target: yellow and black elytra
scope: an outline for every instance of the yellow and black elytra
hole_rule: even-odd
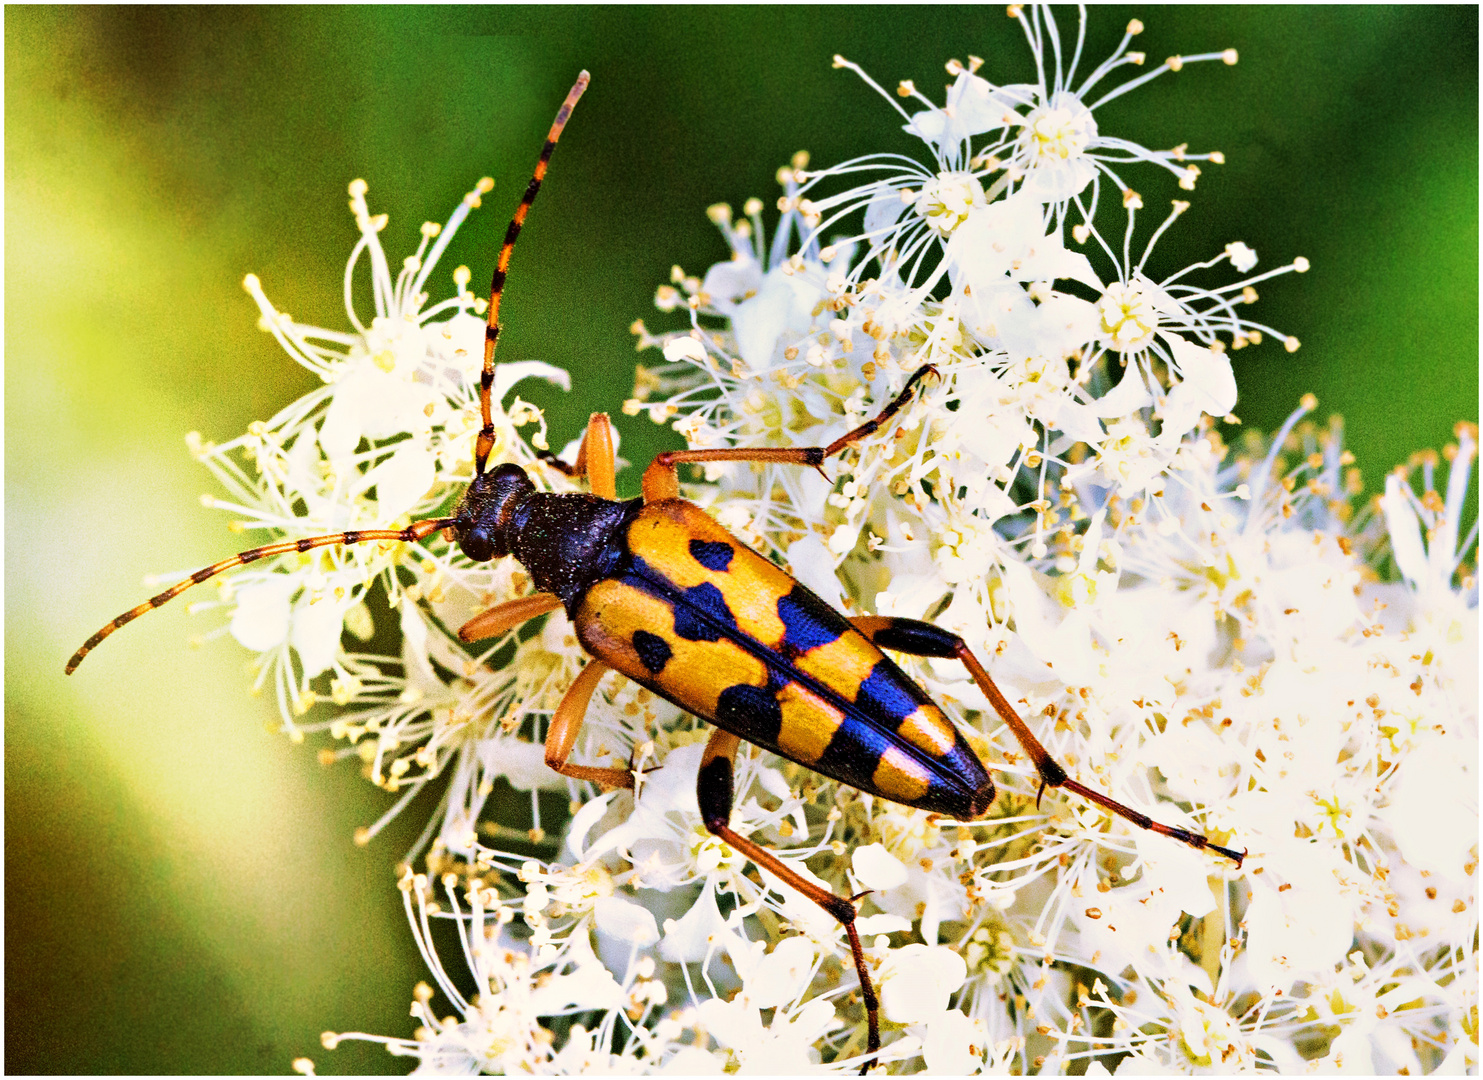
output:
[[[863,792],[967,822],[984,816],[996,793],[985,765],[929,696],[881,651],[960,660],[1035,765],[1044,787],[1063,787],[1144,828],[1241,863],[1245,853],[1212,843],[1203,835],[1160,823],[1072,779],[1042,746],[960,637],[914,619],[866,616],[849,620],[679,495],[677,468],[682,463],[721,461],[790,463],[815,467],[874,432],[906,404],[933,369],[921,367],[878,416],[824,447],[691,450],[661,453],[644,472],[641,499],[617,501],[612,433],[605,413],[591,417],[574,465],[541,455],[568,476],[587,477],[591,495],[539,492],[522,468],[509,463],[484,471],[494,436],[491,406],[500,299],[513,246],[563,127],[589,80],[582,72],[555,119],[530,184],[508,230],[492,280],[480,398],[483,424],[476,448],[475,475],[452,517],[423,520],[400,530],[369,530],[287,541],[253,549],[205,568],[105,625],[71,657],[68,673],[110,632],[203,580],[259,558],[331,545],[381,541],[414,542],[442,529],[475,562],[512,555],[526,568],[537,592],[478,614],[458,631],[466,643],[497,636],[531,619],[564,607],[591,659],[554,712],[545,743],[546,764],[563,776],[631,789],[631,770],[571,763],[568,759],[592,696],[606,671],[615,670],[717,727],[702,756],[697,799],[707,829],[833,914],[847,932],[868,1017],[868,1053],[879,1050],[878,1005],[857,931],[855,904],[801,877],[772,853],[730,830],[733,761],[740,741],[751,742]]]

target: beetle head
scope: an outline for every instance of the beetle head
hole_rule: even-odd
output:
[[[514,510],[536,489],[523,470],[515,464],[504,464],[476,477],[470,484],[456,512],[454,529],[457,542],[465,555],[476,562],[482,562],[506,555],[511,551],[507,530]]]

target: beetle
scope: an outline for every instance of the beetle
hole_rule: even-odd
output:
[[[787,463],[817,468],[885,425],[935,372],[923,365],[878,415],[824,447],[703,449],[662,452],[645,470],[639,499],[617,499],[612,431],[606,413],[590,417],[574,465],[543,452],[544,463],[588,484],[589,494],[540,492],[520,465],[485,466],[495,443],[491,401],[502,296],[511,254],[564,126],[590,80],[581,72],[552,123],[533,176],[507,230],[491,282],[480,389],[481,427],[475,446],[474,476],[452,516],[417,521],[402,529],[357,530],[262,545],[208,566],[104,625],[77,650],[65,668],[70,675],[91,649],[118,628],[211,577],[262,558],[323,547],[381,541],[418,542],[439,531],[478,563],[511,555],[524,566],[537,591],[477,614],[458,631],[465,643],[496,637],[562,607],[590,659],[552,715],[544,746],[546,764],[563,776],[608,786],[634,788],[631,770],[575,764],[569,758],[591,699],[602,677],[612,669],[715,726],[703,754],[697,780],[698,805],[707,830],[835,916],[847,934],[868,1018],[868,1053],[880,1050],[878,1004],[855,923],[855,902],[805,879],[773,853],[730,829],[734,759],[741,741],[753,743],[862,792],[966,822],[985,816],[996,794],[987,767],[935,702],[884,651],[960,661],[1037,768],[1041,788],[1064,788],[1141,827],[1241,863],[1245,855],[1189,830],[1162,824],[1071,778],[1033,734],[961,637],[920,620],[875,616],[845,617],[768,559],[735,538],[700,508],[680,497],[678,466],[691,462]]]

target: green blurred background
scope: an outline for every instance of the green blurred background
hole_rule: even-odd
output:
[[[841,51],[889,86],[906,77],[939,98],[945,59],[980,54],[1000,82],[1028,78],[1027,48],[1002,8],[149,9],[6,9],[6,1070],[13,1072],[283,1072],[302,1053],[326,1071],[400,1071],[377,1047],[319,1048],[322,1028],[410,1034],[410,987],[422,975],[390,872],[425,812],[361,850],[350,833],[379,814],[387,798],[346,767],[321,770],[311,749],[265,733],[274,705],[248,696],[247,654],[228,639],[191,652],[184,643],[216,624],[177,605],[116,636],[71,680],[61,674],[66,655],[101,622],[145,596],[144,574],[204,564],[236,549],[238,540],[196,500],[212,484],[184,450],[186,430],[227,439],[311,386],[263,332],[239,281],[253,270],[277,305],[302,320],[342,328],[341,272],[354,237],[345,184],[364,176],[393,261],[412,250],[422,220],[442,220],[481,174],[498,181],[438,271],[436,297],[460,261],[482,282],[558,102],[582,66],[594,74],[513,262],[501,355],[566,364],[577,376],[572,394],[545,393],[557,447],[597,408],[615,408],[631,387],[633,318],[667,326],[651,298],[675,262],[696,273],[725,254],[702,211],[712,201],[775,196],[774,169],[801,147],[822,164],[869,150],[915,151],[888,106],[829,59]],[[1094,9],[1087,56],[1100,61],[1136,13],[1150,59],[1236,46],[1240,65],[1191,65],[1098,112],[1101,127],[1149,145],[1223,149],[1152,269],[1156,277],[1242,238],[1269,267],[1306,254],[1314,271],[1266,285],[1256,315],[1304,341],[1293,357],[1274,343],[1235,354],[1244,421],[1271,430],[1307,390],[1345,417],[1370,489],[1414,448],[1439,447],[1477,410],[1477,9],[1468,7]],[[625,456],[638,462],[675,436],[622,416]],[[1179,192],[1135,169],[1136,184],[1154,209]]]

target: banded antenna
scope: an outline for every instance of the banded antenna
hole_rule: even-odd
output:
[[[454,517],[419,520],[400,530],[385,529],[355,530],[279,542],[250,549],[201,569],[157,595],[119,615],[95,632],[70,658],[64,672],[71,675],[90,651],[116,630],[144,614],[159,607],[191,587],[227,571],[257,560],[291,552],[303,552],[322,547],[381,541],[413,543],[458,522]],[[492,279],[480,395],[483,426],[477,439],[475,459],[476,475],[482,475],[494,441],[491,396],[494,374],[494,353],[500,329],[499,306],[512,249],[543,180],[553,150],[575,106],[588,86],[590,75],[585,70],[580,73],[553,122],[528,187],[510,222]]]
[[[482,426],[476,443],[475,476],[482,475],[494,442],[491,399],[495,368],[494,356],[501,327],[499,316],[500,303],[513,247],[521,232],[526,216],[540,189],[551,155],[574,108],[588,86],[590,74],[583,70],[570,90],[551,127],[525,194],[510,223],[492,276],[480,392]]]

